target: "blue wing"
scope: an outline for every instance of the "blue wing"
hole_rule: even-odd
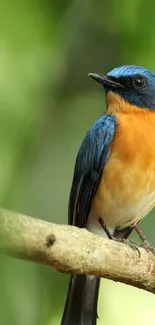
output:
[[[101,118],[97,120],[89,130],[86,135],[82,143],[78,153],[75,165],[74,173],[70,196],[69,205],[69,224],[73,224],[81,228],[86,227],[86,225],[92,201],[98,187],[102,173],[104,167],[108,159],[110,151],[110,147],[113,139],[116,126],[116,120],[114,116],[109,115],[105,114]]]

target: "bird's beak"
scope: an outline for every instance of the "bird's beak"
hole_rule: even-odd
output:
[[[101,84],[105,87],[116,88],[124,88],[122,84],[118,81],[116,81],[112,80],[109,76],[106,76],[101,74],[93,73],[89,73],[88,76],[92,77],[94,80]]]

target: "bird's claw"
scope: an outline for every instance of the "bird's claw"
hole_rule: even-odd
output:
[[[132,248],[134,250],[138,252],[140,258],[141,253],[140,255],[140,251],[139,248],[136,242],[134,241],[128,240],[130,239],[118,238],[112,237],[112,239],[118,242],[120,242],[125,244]]]
[[[147,252],[152,252],[153,255],[155,255],[155,248],[149,244],[150,243],[146,240],[144,240],[140,246],[140,247],[144,248]]]

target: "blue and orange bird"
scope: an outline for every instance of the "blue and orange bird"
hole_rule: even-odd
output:
[[[88,74],[105,88],[107,107],[106,113],[99,118],[88,131],[82,143],[78,153],[75,165],[74,173],[69,202],[69,223],[81,228],[85,227],[91,232],[103,236],[107,236],[110,238],[121,238],[124,242],[134,228],[142,240],[142,246],[149,250],[149,244],[143,236],[137,225],[149,212],[155,205],[155,75],[145,68],[137,66],[123,66],[114,69],[106,75],[92,73]],[[67,298],[63,315],[61,325],[95,325],[97,320],[97,304],[100,280],[98,277],[86,275],[73,275],[71,278]]]

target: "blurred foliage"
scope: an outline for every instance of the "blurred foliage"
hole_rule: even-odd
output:
[[[93,83],[87,76],[90,71],[99,71],[106,72],[119,65],[126,64],[134,64],[143,65],[155,71],[155,48],[154,37],[155,31],[154,16],[155,2],[151,0],[147,6],[144,0],[117,1],[81,0],[52,1],[46,0],[21,0],[1,0],[0,7],[0,204],[7,208],[55,222],[67,222],[67,205],[75,157],[81,141],[86,131],[96,118],[104,112],[104,94],[101,88]],[[62,312],[68,283],[68,276],[56,272],[48,267],[22,261],[1,257],[0,264],[1,275],[0,280],[0,324],[23,325],[59,325]],[[104,280],[100,292],[99,313],[100,317],[98,324],[112,325],[135,324],[154,324],[155,312],[153,306],[155,302],[153,295],[119,284]],[[155,246],[154,231],[154,212],[141,224],[148,238]]]

